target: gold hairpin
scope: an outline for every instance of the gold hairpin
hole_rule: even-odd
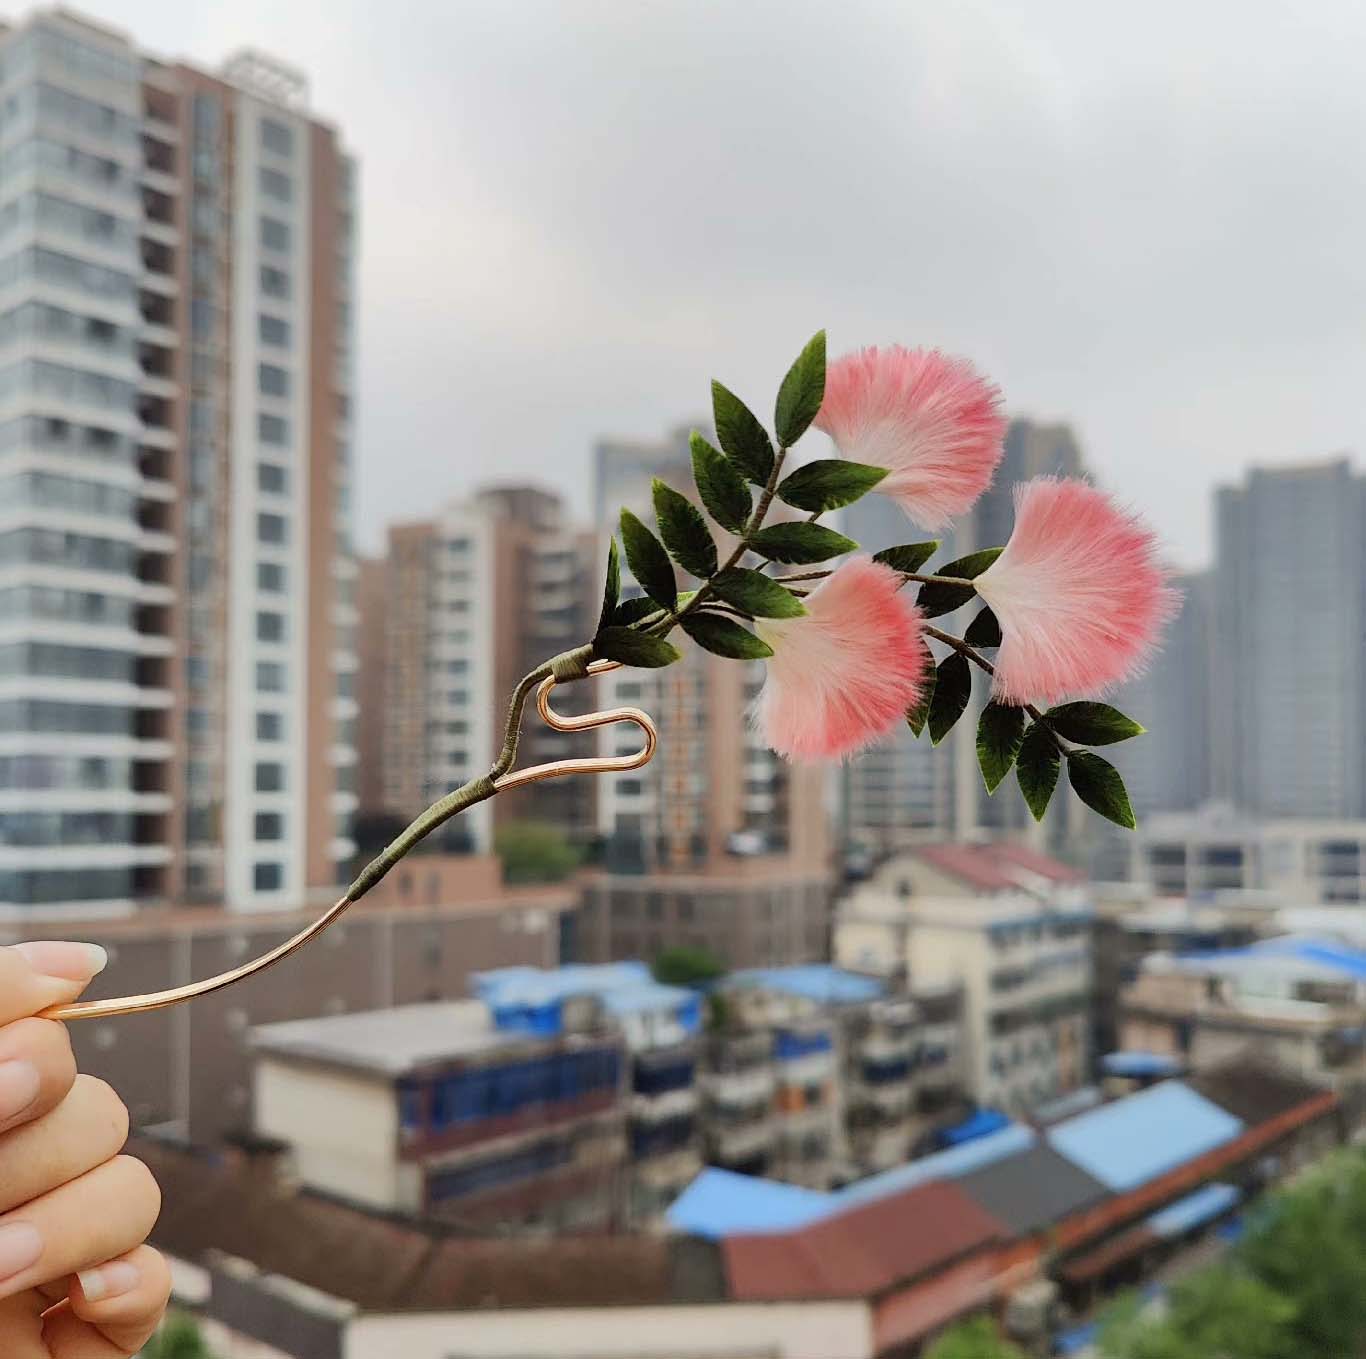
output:
[[[286,941],[252,961],[208,979],[157,992],[61,1005],[45,1011],[43,1017],[61,1020],[104,1018],[158,1010],[217,991],[265,971],[288,957],[331,926],[423,836],[446,818],[433,818],[430,809],[373,864],[368,867],[340,899],[321,916]],[[558,732],[574,733],[625,722],[639,726],[645,740],[641,750],[629,755],[570,758],[511,771],[489,781],[486,787],[461,803],[457,810],[496,793],[571,774],[598,774],[628,772],[648,764],[657,746],[657,730],[651,717],[637,707],[622,707],[573,716],[558,714],[549,705],[550,696],[558,681],[553,673],[541,683],[537,692],[537,711],[546,724]],[[620,668],[616,661],[596,661],[586,667],[587,675],[596,675]],[[521,718],[514,699],[514,716]]]

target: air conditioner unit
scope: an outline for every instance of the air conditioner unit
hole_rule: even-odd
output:
[[[1041,1279],[1025,1285],[1015,1291],[1008,1299],[1004,1318],[1007,1331],[1016,1338],[1028,1340],[1047,1334],[1051,1328],[1054,1311],[1057,1305],[1058,1289],[1054,1281]]]

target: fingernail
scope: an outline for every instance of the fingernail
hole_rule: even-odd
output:
[[[140,1281],[140,1272],[134,1264],[126,1261],[116,1261],[97,1268],[78,1272],[78,1279],[87,1302],[95,1302],[128,1293],[137,1287]]]
[[[42,1239],[36,1228],[26,1223],[12,1223],[0,1227],[0,1282],[7,1280],[34,1265],[41,1256],[43,1248]]]
[[[72,981],[87,981],[102,972],[109,961],[105,949],[95,944],[60,941],[22,942],[13,946],[30,964],[36,971],[54,978]]]
[[[40,1076],[36,1067],[27,1061],[12,1060],[0,1063],[0,1124],[20,1114],[35,1102],[40,1090]]]

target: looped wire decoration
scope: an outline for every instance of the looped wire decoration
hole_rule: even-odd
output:
[[[629,755],[572,758],[536,765],[467,786],[455,811],[497,793],[573,774],[599,774],[628,772],[646,766],[655,753],[658,736],[652,717],[636,707],[623,707],[590,712],[582,715],[563,715],[550,708],[550,697],[557,684],[565,679],[602,674],[620,667],[615,661],[597,661],[586,665],[576,657],[576,664],[554,666],[537,690],[537,711],[546,724],[557,732],[575,733],[623,723],[635,724],[643,735],[643,748]],[[157,1010],[210,994],[263,972],[292,955],[331,926],[385,874],[420,838],[446,818],[433,819],[414,835],[414,828],[431,816],[429,811],[394,843],[403,847],[393,854],[394,845],[361,874],[344,895],[319,918],[270,951],[245,964],[208,979],[157,992],[60,1005],[43,1012],[46,1018],[65,1020],[105,1018]]]

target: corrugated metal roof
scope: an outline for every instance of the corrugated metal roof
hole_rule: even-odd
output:
[[[549,969],[522,965],[490,970],[473,974],[471,984],[474,994],[492,1008],[514,1005],[538,1005],[581,995],[604,995],[609,992],[654,985],[649,967],[639,960],[596,965],[570,965]]]
[[[1243,1122],[1180,1081],[1168,1081],[1053,1126],[1044,1135],[1054,1148],[1113,1191],[1125,1192],[1238,1137],[1244,1129]]]
[[[1013,1124],[1004,1129],[963,1145],[946,1150],[891,1169],[848,1186],[838,1192],[837,1197],[843,1204],[858,1204],[877,1200],[932,1180],[953,1179],[992,1162],[1027,1149],[1037,1141],[1038,1135],[1025,1125]]]
[[[689,1232],[713,1239],[741,1233],[772,1233],[812,1223],[856,1207],[878,1202],[932,1181],[950,1180],[1036,1144],[1038,1135],[1025,1126],[1013,1125],[958,1147],[927,1156],[827,1193],[710,1167],[703,1169],[667,1212],[667,1219],[673,1230]]]
[[[882,998],[887,994],[887,986],[877,979],[826,964],[806,964],[793,966],[746,969],[732,973],[722,981],[721,986],[745,986],[761,988],[817,1002],[841,1004],[869,1002]]]
[[[1211,1183],[1158,1211],[1146,1219],[1146,1225],[1156,1234],[1163,1237],[1176,1237],[1221,1215],[1233,1207],[1242,1196],[1241,1191],[1232,1185],[1220,1183]]]
[[[936,1182],[840,1213],[788,1234],[729,1236],[721,1245],[732,1299],[746,1301],[866,1296],[944,1265],[982,1246],[1009,1238],[1008,1229],[952,1184]]]
[[[1100,1201],[1109,1194],[1106,1186],[1043,1142],[964,1175],[956,1182],[960,1190],[1019,1235],[1029,1234]]]
[[[715,1167],[705,1167],[666,1211],[670,1228],[714,1240],[728,1235],[778,1232],[800,1227],[829,1214],[834,1206],[829,1194],[781,1182],[744,1175]]]
[[[1189,1078],[1186,1083],[1194,1090],[1249,1126],[1265,1122],[1300,1106],[1321,1098],[1328,1092],[1325,1088],[1270,1063],[1254,1063],[1243,1057]]]
[[[1059,884],[1079,883],[1084,876],[1071,867],[1022,845],[1008,842],[976,845],[950,844],[922,846],[913,851],[914,855],[935,868],[972,886],[991,891],[1001,891],[1022,888],[1038,877]]]

